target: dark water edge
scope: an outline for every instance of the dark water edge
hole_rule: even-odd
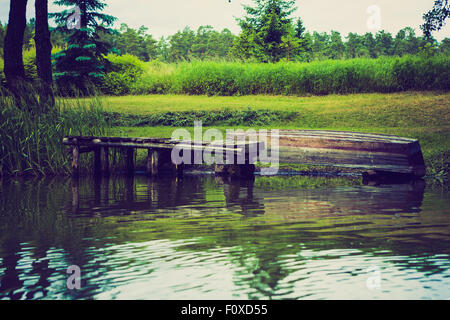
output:
[[[256,177],[254,181],[231,181],[206,174],[190,175],[181,178],[149,178],[145,176],[105,178],[4,179],[0,186],[0,299],[450,299],[450,245],[450,194],[446,188],[435,187],[423,181],[392,185],[364,185],[355,179],[292,176],[282,177]],[[67,287],[67,268],[73,265],[79,266],[81,271],[81,288],[72,290]]]

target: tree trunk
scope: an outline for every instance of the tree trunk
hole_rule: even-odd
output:
[[[10,90],[16,98],[16,100],[20,100],[21,86],[25,79],[25,74],[22,54],[24,33],[26,26],[26,10],[27,0],[11,0],[10,3],[9,19],[4,44],[4,69],[7,85]]]
[[[81,12],[81,16],[80,20],[81,28],[86,28],[87,26],[87,17],[86,13],[87,11],[87,7],[85,2],[81,2],[79,7]]]
[[[36,58],[37,74],[40,80],[39,89],[40,103],[42,111],[47,112],[48,108],[54,106],[54,98],[52,86],[52,76],[51,53],[52,48],[48,20],[48,0],[35,0],[36,25],[35,30]]]

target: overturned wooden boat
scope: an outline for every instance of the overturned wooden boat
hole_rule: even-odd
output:
[[[391,135],[340,131],[310,130],[279,130],[277,135],[269,131],[266,146],[268,150],[273,149],[275,140],[278,139],[279,149],[279,162],[283,163],[338,167],[358,169],[370,175],[402,175],[419,178],[427,174],[421,149],[418,140]],[[233,134],[235,138],[247,138],[252,135],[244,132],[238,132]]]

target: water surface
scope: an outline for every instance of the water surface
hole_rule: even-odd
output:
[[[278,177],[278,185],[262,177],[256,177],[254,182],[228,181],[208,175],[188,176],[181,179],[153,179],[142,176],[96,180],[90,178],[41,180],[6,180],[0,186],[0,299],[450,299],[450,249],[450,194],[442,189],[429,187],[422,181],[409,184],[370,186],[339,181],[323,182],[323,178],[287,177],[289,184]],[[67,289],[67,268],[72,265],[79,266],[81,271],[81,289]]]

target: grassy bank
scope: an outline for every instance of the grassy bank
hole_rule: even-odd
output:
[[[113,129],[114,134],[120,136],[143,136],[170,137],[175,127],[185,127],[191,130],[195,119],[212,119],[234,111],[234,120],[241,119],[237,125],[229,124],[227,119],[215,122],[211,121],[207,125],[225,129],[231,127],[249,128],[312,129],[346,130],[353,131],[392,134],[419,139],[427,165],[429,174],[436,177],[446,177],[449,173],[450,151],[450,93],[434,92],[404,92],[406,93],[334,95],[305,97],[267,96],[216,97],[198,96],[172,95],[127,96],[121,97],[104,97],[105,111],[116,116],[116,125]],[[173,121],[171,126],[162,126],[157,123],[162,120]],[[254,125],[255,120],[265,120],[264,124]],[[245,119],[250,113],[254,118]],[[181,120],[182,124],[177,125]]]

